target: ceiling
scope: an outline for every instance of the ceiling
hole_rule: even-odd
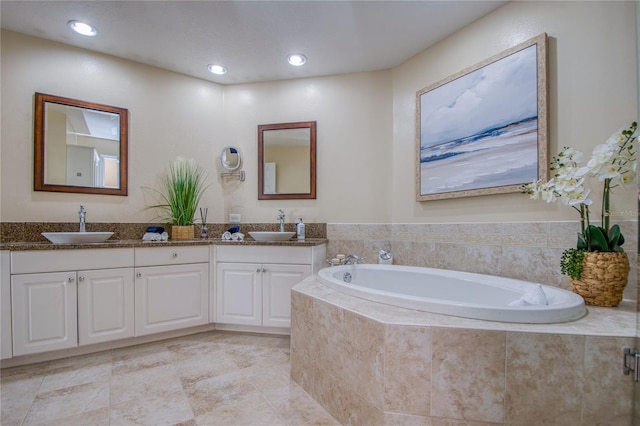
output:
[[[442,39],[507,2],[478,0],[415,1],[174,1],[21,1],[1,0],[0,5],[1,28],[112,55],[222,84],[235,84],[319,76],[388,69],[398,65]],[[66,25],[72,19],[86,21],[97,28],[98,36],[86,37],[75,34]],[[302,53],[308,57],[307,63],[299,68],[286,63],[288,53]],[[224,65],[228,70],[228,74],[217,76],[210,73],[207,66],[214,63]]]

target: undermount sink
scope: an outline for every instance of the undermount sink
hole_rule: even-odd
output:
[[[113,235],[113,232],[45,232],[41,234],[54,244],[76,244],[97,243],[104,242]]]
[[[249,232],[249,234],[255,241],[266,242],[289,241],[294,234],[295,236],[295,232],[273,232],[257,231]]]

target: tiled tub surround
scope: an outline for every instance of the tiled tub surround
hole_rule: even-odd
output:
[[[446,425],[531,424],[580,425],[631,425],[633,384],[631,377],[622,375],[621,359],[623,348],[634,346],[635,326],[635,304],[626,300],[617,309],[589,307],[589,314],[581,320],[559,324],[511,324],[458,318],[405,309],[363,300],[331,290],[310,277],[294,287],[292,294],[291,376],[341,423],[361,425],[400,424]]]
[[[559,263],[563,249],[574,247],[580,227],[577,221],[534,223],[530,222],[415,224],[327,224],[328,255],[332,256],[338,253],[353,254],[366,257],[364,263],[377,263],[378,253],[381,248],[392,249],[394,264],[438,268],[493,275],[542,283],[571,290],[570,280],[561,274]],[[616,221],[621,227],[626,240],[624,248],[628,255],[631,268],[628,284],[624,293],[624,299],[637,300],[638,288],[638,269],[635,260],[637,255],[638,235],[637,221]]]

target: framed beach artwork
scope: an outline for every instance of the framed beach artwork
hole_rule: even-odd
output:
[[[416,96],[416,134],[418,155],[417,168],[417,200],[422,201],[522,191],[520,185],[548,177],[547,136],[547,34],[542,34],[419,91]]]

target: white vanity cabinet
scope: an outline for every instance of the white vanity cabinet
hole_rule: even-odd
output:
[[[215,299],[216,303],[215,309],[216,313],[215,322],[221,323],[251,325],[262,325],[262,289],[261,276],[259,272],[261,265],[249,263],[232,263],[216,262],[216,295]]]
[[[78,301],[78,336],[80,345],[91,344],[126,338],[134,336],[134,290],[133,267],[112,269],[79,271],[77,275]]]
[[[21,274],[12,276],[12,301],[13,345],[14,355],[22,355],[60,349],[76,347],[78,343],[77,334],[77,298],[76,275],[74,271],[34,274]]]
[[[133,336],[133,249],[120,248],[116,249],[28,251],[11,252],[11,307],[14,356],[23,355],[73,347]]]
[[[135,320],[136,336],[140,336],[205,324],[209,322],[208,298],[209,294],[209,246],[175,246],[173,247],[135,248]]]
[[[314,246],[216,246],[215,259],[216,263],[215,298],[215,323],[284,328],[290,328],[290,291],[293,286],[322,267],[326,254],[326,245],[322,244]]]
[[[282,327],[290,327],[290,291],[293,286],[311,274],[311,265],[291,265],[268,263],[263,264],[251,263],[228,263],[220,262],[216,264],[217,270],[217,314],[216,322],[232,324],[255,325]]]

